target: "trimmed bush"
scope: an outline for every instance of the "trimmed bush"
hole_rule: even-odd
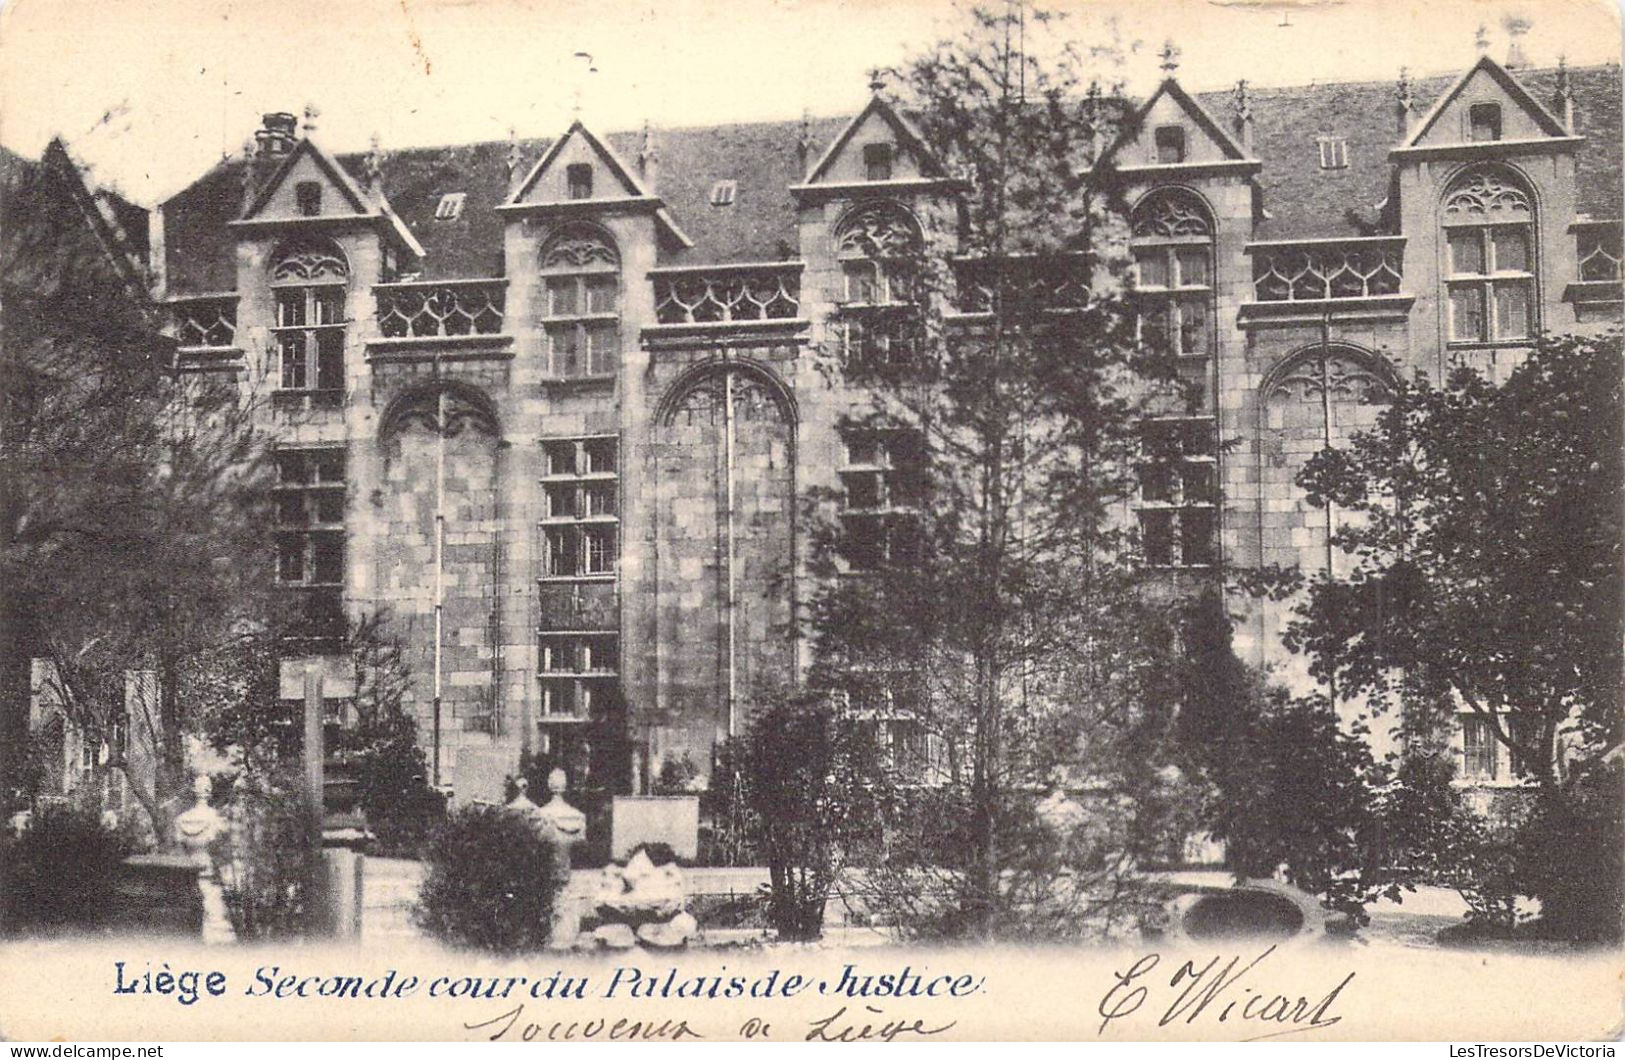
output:
[[[521,817],[497,808],[473,807],[455,812],[431,837],[427,850],[428,872],[420,892],[416,922],[435,938],[452,945],[505,953],[543,949],[549,934],[556,880],[549,848]]]
[[[0,846],[0,898],[6,930],[93,926],[110,915],[119,867],[126,852],[124,842],[116,832],[103,828],[96,814],[73,808],[49,808],[38,813],[23,835]]]

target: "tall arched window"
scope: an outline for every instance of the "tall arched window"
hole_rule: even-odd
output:
[[[556,378],[610,377],[616,373],[619,359],[619,316],[620,258],[609,235],[590,225],[570,225],[555,234],[543,248],[541,262],[544,283],[543,306],[544,328],[548,344],[549,373]]]
[[[835,230],[836,253],[842,270],[841,323],[844,352],[849,367],[880,368],[906,361],[910,350],[915,293],[914,282],[923,241],[917,222],[904,208],[892,202],[875,202],[856,207],[843,218]]]
[[[1136,292],[1140,308],[1140,333],[1143,344],[1184,357],[1203,358],[1211,356],[1214,337],[1212,303],[1212,247],[1214,227],[1209,211],[1197,196],[1181,188],[1165,188],[1152,192],[1135,207],[1132,222],[1133,247],[1136,264]]]
[[[273,331],[279,354],[279,377],[281,390],[304,392],[318,391],[335,392],[344,390],[345,301],[350,268],[341,250],[329,240],[302,240],[277,248],[270,276],[275,300],[275,323]]]
[[[1477,343],[1527,340],[1535,329],[1534,265],[1535,212],[1533,195],[1525,184],[1503,168],[1485,166],[1467,170],[1451,182],[1442,201],[1441,217],[1446,243],[1445,281],[1449,310],[1449,338],[1452,343]]]

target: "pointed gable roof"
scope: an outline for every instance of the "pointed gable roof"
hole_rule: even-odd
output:
[[[624,195],[637,198],[655,198],[633,171],[619,156],[609,144],[592,133],[579,119],[575,119],[566,132],[552,143],[508,199],[507,205],[521,205],[539,180],[552,167],[563,150],[572,139],[580,137],[621,184]]]
[[[946,176],[946,169],[926,144],[923,137],[906,118],[877,91],[860,112],[850,120],[830,144],[805,178],[805,184],[811,185],[823,179],[831,165],[842,154],[857,131],[872,116],[879,116],[890,128],[900,143],[911,152],[922,173],[932,177]]]
[[[1569,131],[1516,80],[1507,70],[1486,54],[1460,76],[1437,100],[1403,144],[1403,148],[1418,147],[1438,123],[1440,118],[1481,71],[1492,79],[1511,100],[1528,114],[1548,137],[1569,137]]]
[[[302,160],[308,158],[341,194],[355,217],[381,220],[400,244],[418,258],[424,255],[423,247],[402,222],[381,192],[376,199],[366,191],[345,168],[307,136],[300,140],[248,202],[236,223],[245,223],[271,219],[262,218],[262,213]]]
[[[1170,77],[1163,80],[1156,90],[1135,112],[1125,131],[1112,146],[1106,154],[1113,155],[1122,148],[1139,141],[1147,117],[1165,96],[1172,100],[1218,148],[1226,161],[1245,162],[1254,161],[1235,138],[1215,119],[1201,102],[1184,90],[1174,78]]]

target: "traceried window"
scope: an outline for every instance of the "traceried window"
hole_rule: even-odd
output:
[[[1620,222],[1614,222],[1610,225],[1593,224],[1581,229],[1577,237],[1577,248],[1580,279],[1585,282],[1618,281],[1625,277],[1622,273],[1622,243]]]
[[[1452,182],[1443,200],[1442,216],[1446,246],[1446,284],[1449,307],[1449,338],[1457,344],[1528,340],[1536,328],[1535,281],[1535,214],[1532,197],[1526,188],[1501,169],[1486,167],[1470,170]]]
[[[918,432],[902,429],[865,428],[843,430],[845,458],[839,473],[843,489],[841,513],[843,533],[842,554],[851,570],[873,570],[915,562],[920,546],[919,512],[924,488],[924,457]]]
[[[1135,209],[1133,221],[1133,251],[1136,263],[1136,288],[1141,342],[1154,349],[1189,358],[1206,358],[1212,354],[1214,340],[1212,258],[1213,228],[1205,207],[1190,193],[1172,187],[1151,194]]]
[[[613,436],[546,440],[543,444],[544,470],[542,485],[545,506],[542,529],[544,577],[553,578],[587,578],[612,576],[617,569],[619,537],[618,498],[618,440]]]
[[[273,332],[279,353],[280,388],[285,391],[342,391],[344,387],[344,356],[348,265],[340,249],[326,241],[313,241],[280,248],[271,273],[275,310]]]
[[[617,250],[603,233],[589,226],[569,226],[553,237],[542,252],[544,330],[547,338],[549,374],[555,378],[607,377],[615,374],[619,360],[619,309],[620,263]]]
[[[341,599],[345,570],[346,451],[340,447],[280,449],[275,453],[276,480],[273,488],[277,581],[282,587],[300,592],[304,631],[311,636],[335,636],[342,621]]]
[[[1208,567],[1216,564],[1217,510],[1217,462],[1213,420],[1208,417],[1150,419],[1142,427],[1141,497],[1138,512],[1144,556],[1150,565],[1173,567]]]
[[[859,207],[843,219],[836,232],[836,249],[842,272],[840,329],[844,355],[849,367],[878,368],[906,363],[911,357],[916,321],[914,279],[922,242],[917,224],[902,208],[890,203],[876,203]]]

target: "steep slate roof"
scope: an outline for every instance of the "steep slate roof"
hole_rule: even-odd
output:
[[[1269,218],[1259,223],[1254,237],[1261,240],[1359,235],[1378,220],[1376,206],[1390,193],[1388,151],[1406,138],[1398,127],[1395,82],[1348,82],[1284,88],[1249,88],[1248,97],[1254,120],[1254,153],[1265,163],[1257,178]],[[1587,138],[1577,154],[1578,210],[1599,218],[1621,217],[1621,126],[1620,71],[1617,65],[1570,69],[1570,84],[1575,97],[1576,133]],[[1543,107],[1555,111],[1556,69],[1522,70],[1513,75]],[[1456,82],[1458,74],[1413,81],[1416,122]],[[1320,170],[1316,137],[1343,136],[1348,142],[1348,168],[1340,170]],[[1195,94],[1217,119],[1229,126],[1233,113],[1233,92],[1227,90]]]
[[[1248,89],[1254,124],[1253,153],[1264,165],[1257,177],[1269,217],[1259,223],[1255,239],[1315,238],[1365,234],[1379,221],[1377,205],[1389,195],[1389,150],[1405,139],[1397,124],[1395,85],[1391,81]],[[798,150],[801,121],[786,121],[656,130],[658,167],[651,190],[665,200],[677,224],[694,240],[694,247],[661,259],[673,263],[769,261],[796,254],[795,205],[787,189],[805,176]],[[428,279],[501,275],[504,219],[493,209],[508,196],[507,141],[384,152],[381,160],[384,188],[396,212],[427,251],[422,270]],[[235,284],[234,235],[225,225],[241,213],[243,161],[223,162],[165,204],[165,233],[171,294],[230,290]],[[1578,155],[1579,210],[1599,219],[1621,217],[1621,75],[1617,65],[1570,69],[1578,133],[1587,138]],[[1514,75],[1542,105],[1554,111],[1556,70],[1521,70]],[[809,166],[847,125],[850,117],[811,120]],[[1342,136],[1348,141],[1348,168],[1320,170],[1316,136]],[[1412,83],[1418,120],[1458,78],[1442,75]],[[1225,129],[1233,133],[1233,93],[1228,90],[1193,94]],[[642,144],[642,132],[621,132],[604,138],[623,159],[634,162]],[[466,192],[463,214],[455,221],[433,219],[442,194]],[[528,172],[551,142],[525,139],[519,142],[520,170]],[[732,206],[711,206],[710,189],[719,180],[738,181]],[[338,156],[345,169],[360,179],[365,155]]]

